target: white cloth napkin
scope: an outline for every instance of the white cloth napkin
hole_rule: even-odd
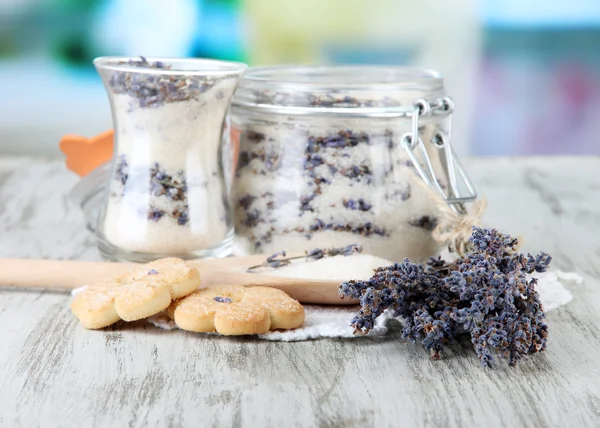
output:
[[[297,329],[284,331],[275,331],[257,335],[261,339],[277,341],[299,341],[323,338],[355,338],[363,336],[354,335],[350,323],[357,311],[357,306],[328,306],[304,305],[305,311],[305,322],[303,326]],[[534,275],[538,280],[537,289],[546,312],[553,310],[568,303],[572,298],[572,294],[564,287],[563,283],[581,283],[584,279],[576,273],[567,273],[557,270],[554,270]],[[385,313],[376,320],[376,324],[368,337],[384,336],[388,332],[387,323],[392,317],[389,313]],[[165,315],[161,314],[147,319],[150,323],[159,328],[166,329],[177,329],[176,324]]]

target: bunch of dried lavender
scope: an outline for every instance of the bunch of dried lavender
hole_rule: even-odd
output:
[[[326,257],[330,257],[340,255],[349,256],[353,254],[362,252],[362,246],[352,244],[344,247],[337,247],[326,249],[315,248],[315,249],[305,252],[305,255],[290,257],[286,257],[286,252],[284,251],[278,252],[268,257],[264,263],[247,268],[247,272],[262,267],[277,268],[288,265],[290,264],[292,260],[305,258],[307,260],[317,260]]]
[[[534,272],[545,272],[552,258],[543,252],[536,256],[517,253],[518,240],[496,230],[473,227],[468,253],[450,264],[439,258],[433,258],[424,266],[412,263],[406,259],[401,263],[376,270],[374,276],[367,281],[348,281],[340,286],[339,293],[344,296],[360,299],[361,308],[351,323],[357,333],[365,334],[372,329],[376,318],[389,308],[395,316],[405,319],[403,337],[414,342],[419,338],[434,360],[440,358],[443,345],[453,340],[461,328],[470,334],[477,354],[483,366],[490,366],[495,353],[508,360],[509,365],[514,366],[522,356],[545,350],[548,331],[542,306],[535,288],[536,280],[526,276]]]

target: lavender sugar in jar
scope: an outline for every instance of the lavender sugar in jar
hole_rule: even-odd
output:
[[[366,252],[392,261],[407,257],[421,261],[439,252],[439,245],[431,235],[437,223],[435,200],[413,180],[422,180],[460,210],[463,202],[475,198],[474,192],[449,143],[452,102],[445,94],[442,78],[435,72],[415,68],[350,66],[346,67],[269,67],[249,69],[235,94],[232,105],[232,127],[239,140],[239,154],[232,195],[236,233],[249,252],[296,251],[361,244]],[[459,196],[466,182],[468,197]]]
[[[111,172],[105,196],[105,202],[99,216],[97,231],[99,249],[104,258],[114,260],[146,261],[165,256],[176,256],[184,258],[226,255],[230,249],[233,239],[233,223],[231,218],[225,177],[222,164],[223,136],[229,136],[228,123],[225,119],[232,96],[245,65],[231,62],[193,59],[174,60],[141,58],[137,59],[104,57],[96,60],[95,65],[104,82],[110,101],[115,131],[115,146]]]

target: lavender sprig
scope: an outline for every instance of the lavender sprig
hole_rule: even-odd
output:
[[[326,257],[330,257],[340,255],[349,256],[353,254],[362,252],[362,246],[352,244],[347,246],[327,249],[316,248],[305,252],[305,255],[290,257],[286,258],[286,252],[282,251],[275,253],[267,258],[265,262],[259,265],[253,266],[248,268],[247,271],[251,271],[262,267],[277,268],[291,264],[292,259],[293,260],[305,258],[307,260],[317,260]]]
[[[365,334],[373,328],[375,319],[387,309],[391,310],[394,316],[405,319],[403,337],[412,341],[420,340],[425,349],[429,351],[432,359],[440,359],[443,347],[454,339],[460,327],[469,333],[476,352],[483,366],[491,366],[495,354],[507,359],[510,366],[514,366],[525,355],[542,351],[546,348],[548,332],[542,305],[535,287],[537,280],[528,278],[528,274],[545,271],[552,258],[545,252],[535,256],[516,253],[518,241],[510,236],[493,229],[474,227],[470,241],[472,248],[468,254],[449,264],[440,258],[432,258],[425,266],[412,263],[406,259],[402,262],[376,270],[374,276],[366,281],[349,281],[341,284],[339,294],[360,300],[361,308],[352,321],[356,333]]]

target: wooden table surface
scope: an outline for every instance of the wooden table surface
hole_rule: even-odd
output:
[[[483,223],[526,238],[525,251],[545,250],[554,256],[553,267],[582,274],[585,283],[568,285],[575,298],[566,306],[549,313],[550,338],[547,353],[523,359],[515,369],[502,365],[490,370],[481,368],[468,339],[449,349],[444,360],[433,363],[419,346],[402,341],[397,327],[384,339],[321,340],[293,343],[270,342],[249,338],[207,337],[179,331],[162,331],[140,322],[94,332],[83,329],[69,312],[69,295],[0,289],[0,427],[119,427],[123,426],[174,427],[184,426],[307,427],[600,427],[600,158],[469,159],[466,166],[479,191],[490,203]],[[0,257],[98,259],[93,236],[85,230],[81,213],[65,197],[76,180],[59,161],[0,157]]]

